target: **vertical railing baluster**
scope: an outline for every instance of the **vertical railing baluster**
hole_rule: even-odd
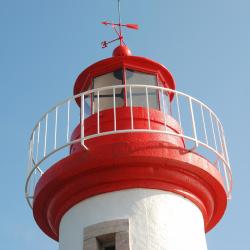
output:
[[[177,108],[178,115],[178,119],[180,126],[181,128],[182,126],[181,115],[179,101],[179,97],[178,93],[175,93]]]
[[[230,185],[228,176],[229,176],[227,167],[226,166],[224,162],[222,162],[224,171],[224,176],[226,184],[227,192],[228,194],[230,191]]]
[[[166,116],[167,114],[165,104],[165,100],[163,91],[163,87],[161,90],[162,102],[163,107],[164,119],[164,123],[165,131],[167,131],[167,123]]]
[[[217,128],[219,136],[220,143],[221,145],[222,155],[225,160],[225,151],[224,151],[225,149],[223,144],[221,131],[220,126],[218,120],[216,120],[217,124]],[[226,166],[223,160],[222,162],[224,173],[225,178],[226,182],[227,189],[229,192],[230,187],[228,177],[228,171]]]
[[[31,155],[32,155],[31,164],[32,168],[31,166],[32,170],[34,166],[35,167],[33,160],[34,160],[34,152],[35,148],[34,150],[35,144],[35,138],[36,130],[34,130],[32,138],[32,151]],[[31,176],[31,180],[28,189],[29,187],[29,192],[32,193],[34,193],[34,190],[31,188],[33,188],[32,186],[34,178],[35,177]],[[35,171],[34,175],[36,173],[36,169]],[[37,160],[36,161],[37,163]]]
[[[224,143],[223,143],[226,155],[226,160],[229,167],[231,170],[230,163],[230,162],[228,154],[226,141],[225,136],[224,129],[221,127],[222,132],[222,136],[223,140]]]
[[[32,163],[33,164],[34,157],[34,148],[35,144],[34,146],[35,142],[35,138],[36,130],[34,130],[32,136],[32,144],[31,153],[32,159],[31,157]],[[32,164],[32,168],[33,166]]]
[[[55,122],[54,137],[54,151],[57,147],[57,135],[58,121],[58,105],[55,110]]]
[[[226,162],[227,162],[227,158],[226,151],[225,147],[226,147],[223,137],[223,129],[220,123],[218,126],[219,133],[220,139],[220,140],[222,144],[222,148],[223,150],[222,149],[223,155],[223,157]]]
[[[173,95],[177,92],[173,92],[170,88],[168,91],[168,113],[172,116],[173,116],[172,109],[172,103],[170,99],[170,94],[173,93]]]
[[[85,137],[84,132],[85,134],[84,130],[85,130],[84,126],[84,122],[85,110],[84,110],[85,108],[84,103],[85,105],[84,100],[85,97],[83,93],[81,96],[81,144],[82,146],[86,145],[84,143],[84,135]]]
[[[39,121],[38,126],[37,136],[36,147],[36,164],[38,160],[39,149],[40,135],[40,128],[41,126]]]
[[[131,127],[132,131],[134,128],[133,113],[133,109],[132,94],[132,89],[131,85],[129,85],[130,99],[130,109],[131,123]]]
[[[217,152],[218,147],[217,146],[217,142],[215,132],[213,120],[212,113],[210,110],[209,114],[210,112],[210,119],[212,127],[213,137],[214,141],[214,145]]]
[[[225,154],[222,140],[220,128],[218,120],[216,118],[216,123],[217,127],[218,135],[221,147],[221,152],[219,152],[221,155],[222,153],[222,155],[225,160]]]
[[[32,138],[30,138],[29,146],[28,157],[28,167],[27,176],[28,176],[32,168]],[[32,136],[33,138],[33,133]]]
[[[99,89],[97,92],[97,134],[101,133],[100,132],[100,112],[99,97]]]
[[[30,184],[31,193],[35,194],[34,193],[34,192],[36,184],[36,169],[33,173],[32,178],[31,176],[32,180],[31,185]]]
[[[192,101],[191,97],[189,95],[189,105],[191,114],[192,124],[193,134],[195,141],[195,146],[198,147],[198,143],[197,136],[196,127],[194,115]]]
[[[146,102],[147,112],[148,126],[149,131],[151,129],[150,120],[150,113],[149,106],[148,91],[148,87],[145,88],[146,92]]]
[[[224,131],[223,127],[221,126],[220,126],[222,134],[222,138],[225,152],[226,156],[226,161],[229,172],[231,171],[230,162],[228,155],[227,147],[226,142]],[[226,175],[227,177],[227,181],[228,195],[229,193],[228,198],[231,199],[231,188],[230,184],[232,180],[231,181],[231,176],[229,181],[228,178],[230,175],[230,173]],[[225,172],[228,173],[228,171]],[[226,169],[226,166],[225,167]]]
[[[69,137],[70,123],[70,104],[71,100],[68,100],[67,105],[67,127],[66,138],[68,144],[69,142]]]
[[[203,128],[205,136],[206,143],[208,146],[208,140],[206,127],[204,115],[203,106],[204,105],[200,104],[202,119],[203,124]]]
[[[35,164],[37,164],[39,157],[38,158],[39,152],[40,137],[41,123],[39,120],[38,127],[37,137],[36,152],[36,160]],[[35,188],[35,183],[36,179],[37,169],[35,169],[33,173],[34,173],[33,178],[32,176],[33,180],[33,183],[32,190],[36,189]]]
[[[44,141],[44,149],[43,156],[45,157],[46,156],[47,142],[47,134],[48,120],[48,112],[46,115],[45,122],[45,126]]]
[[[113,86],[113,108],[114,122],[114,131],[116,131],[116,99],[114,98],[116,98],[115,94],[115,90],[116,90]]]
[[[92,116],[94,114],[96,110],[95,105],[96,107],[96,102],[95,104],[96,100],[95,92],[91,92],[93,93],[90,93],[90,102],[92,102],[92,106],[90,114],[91,112]]]

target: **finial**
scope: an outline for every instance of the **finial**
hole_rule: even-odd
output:
[[[131,50],[126,46],[124,45],[120,45],[114,49],[113,54],[114,57],[121,56],[131,56],[132,54]]]
[[[119,38],[114,39],[110,41],[103,41],[101,44],[103,49],[104,48],[108,47],[108,44],[112,43],[119,40],[120,41],[120,45],[126,45],[124,41],[124,38],[122,32],[122,27],[126,27],[130,29],[138,30],[139,28],[140,27],[136,24],[122,24],[121,21],[120,4],[120,0],[118,0],[118,7],[119,21],[118,23],[114,23],[106,21],[102,22],[102,24],[111,26],[114,30],[118,37]],[[117,28],[118,26],[118,30]]]

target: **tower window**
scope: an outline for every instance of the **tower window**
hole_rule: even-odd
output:
[[[125,219],[120,219],[122,220],[118,220],[108,221],[89,226],[84,229],[84,245],[83,250],[130,250],[129,241],[129,220]]]
[[[104,250],[115,250],[115,246],[110,246],[108,247],[104,247]]]
[[[115,233],[111,233],[111,234],[102,235],[97,237],[98,245],[100,250],[114,250],[116,249],[115,238]]]

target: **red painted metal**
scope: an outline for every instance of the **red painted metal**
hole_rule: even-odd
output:
[[[179,194],[194,202],[200,209],[203,214],[206,232],[213,228],[223,215],[226,207],[227,199],[220,175],[214,166],[205,159],[200,156],[181,148],[172,145],[161,140],[161,136],[151,135],[138,135],[130,137],[128,141],[124,142],[124,134],[104,137],[91,140],[88,145],[92,151],[78,152],[60,161],[50,168],[40,179],[36,187],[33,211],[36,222],[46,234],[58,241],[58,231],[61,218],[70,208],[85,199],[103,193],[133,188],[146,188],[164,190]]]
[[[33,209],[34,218],[39,226],[47,235],[56,240],[59,238],[59,227],[62,216],[71,208],[79,202],[96,195],[114,191],[136,188],[145,188],[169,191],[185,197],[197,205],[203,214],[206,232],[213,228],[222,217],[227,206],[227,197],[221,175],[213,164],[203,157],[186,149],[182,138],[162,133],[141,133],[122,133],[92,138],[84,142],[89,150],[85,150],[80,143],[71,146],[69,156],[57,162],[44,173],[37,183],[34,196]],[[109,73],[122,68],[125,75],[125,69],[129,69],[155,75],[159,83],[166,88],[175,89],[175,82],[171,74],[163,65],[144,57],[133,56],[129,48],[124,45],[122,33],[120,28],[124,26],[128,28],[138,29],[137,24],[115,24],[103,21],[103,25],[111,25],[119,37],[109,42],[104,41],[101,46],[106,47],[111,42],[120,40],[120,45],[113,51],[113,57],[102,60],[91,65],[78,76],[74,86],[74,95],[87,91],[92,84],[95,77]],[[165,128],[163,112],[155,110],[149,110],[151,129],[160,130],[166,130],[181,133],[181,127],[172,117],[167,116],[167,123]],[[134,128],[148,129],[148,113],[144,108],[133,107],[133,116]],[[130,129],[130,107],[116,108],[117,129]],[[110,131],[114,129],[113,109],[100,111],[100,132]],[[96,133],[97,117],[95,113],[84,121],[85,136]],[[80,138],[80,125],[78,125],[72,135],[71,140]],[[170,101],[174,98],[173,94],[169,94]],[[80,99],[76,98],[76,102],[80,106]]]
[[[227,199],[221,176],[215,167],[203,157],[186,149],[182,139],[170,135],[147,133],[127,133],[98,137],[84,142],[90,150],[85,150],[79,145],[75,144],[75,149],[71,148],[71,155],[59,161],[43,174],[36,186],[33,207],[34,218],[42,230],[53,239],[58,240],[59,227],[62,216],[72,207],[83,200],[96,195],[114,191],[135,188],[145,188],[169,191],[183,196],[190,200],[200,208],[204,218],[205,231],[212,229],[222,217],[226,207]],[[112,124],[113,119],[111,110],[102,111],[101,129],[107,130]],[[143,108],[134,109],[134,126],[146,127],[147,123],[143,122]],[[163,118],[157,110],[150,113],[152,126],[161,127]],[[119,126],[127,126],[126,113],[126,108],[120,108],[117,113],[120,122]],[[86,120],[86,133],[92,132],[96,117],[92,116]],[[181,128],[173,118],[168,120],[167,128],[180,132]],[[79,126],[73,134],[73,138],[79,138]],[[122,121],[123,113],[125,117]]]
[[[114,58],[116,56],[131,56],[132,54],[131,50],[126,46],[125,45],[122,45],[118,46],[118,47],[114,49],[113,54]]]
[[[114,23],[106,21],[100,22],[103,24],[107,26],[111,26],[114,30],[118,37],[117,38],[110,41],[103,41],[101,44],[103,49],[104,48],[105,48],[110,44],[118,40],[120,41],[120,45],[125,45],[124,38],[122,33],[122,29],[120,28],[125,27],[131,29],[138,30],[139,28],[140,27],[136,24],[121,24],[119,19],[119,23]],[[117,31],[117,26],[120,29],[118,30]]]
[[[126,27],[132,29],[138,30],[139,29],[139,25],[135,24],[124,24],[114,23],[106,21],[102,21],[104,22],[101,22],[101,24],[115,26],[122,27]]]
[[[136,24],[127,24],[125,25],[128,29],[129,28],[137,30],[139,29],[139,26]]]
[[[167,114],[166,119],[166,128],[164,122],[164,113],[160,111],[154,109],[150,109],[149,111],[151,129],[153,130],[166,131],[174,133],[182,134],[182,130],[177,121]],[[122,107],[116,109],[116,116],[117,120],[116,127],[117,130],[122,130],[131,129],[131,118],[130,107]],[[134,129],[148,129],[148,116],[147,109],[142,107],[133,107],[133,119]],[[101,111],[99,115],[100,123],[100,132],[114,131],[114,120],[113,109]],[[84,135],[87,136],[92,135],[97,133],[97,113],[84,120]],[[177,146],[184,148],[185,146],[183,138],[175,136],[163,134],[159,136],[165,139],[163,140]],[[71,142],[80,138],[81,130],[80,123],[72,133]],[[70,150],[70,154],[80,151],[84,150],[80,143],[78,143],[71,145]],[[129,135],[125,134],[121,137],[127,140]],[[133,138],[141,135],[136,134]]]

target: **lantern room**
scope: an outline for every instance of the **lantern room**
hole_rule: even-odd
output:
[[[84,91],[106,87],[115,86],[121,86],[115,89],[115,93],[116,107],[131,106],[131,102],[134,107],[146,107],[148,102],[149,107],[158,110],[163,110],[163,97],[165,102],[169,102],[173,97],[173,93],[170,92],[169,97],[166,92],[161,96],[157,90],[152,88],[148,89],[148,100],[146,100],[146,88],[134,87],[136,85],[155,87],[158,86],[175,90],[175,84],[172,76],[168,70],[162,65],[152,60],[143,57],[133,56],[129,48],[124,45],[120,45],[113,51],[113,57],[100,61],[92,65],[82,72],[77,79],[74,88],[74,96]],[[103,89],[99,94],[99,111],[107,110],[113,107],[113,94],[112,89]],[[87,112],[85,115],[93,114],[97,112],[97,95],[92,95],[85,99],[85,105]],[[130,84],[133,87],[133,93],[130,93]],[[76,99],[79,106],[80,106],[80,99]]]

